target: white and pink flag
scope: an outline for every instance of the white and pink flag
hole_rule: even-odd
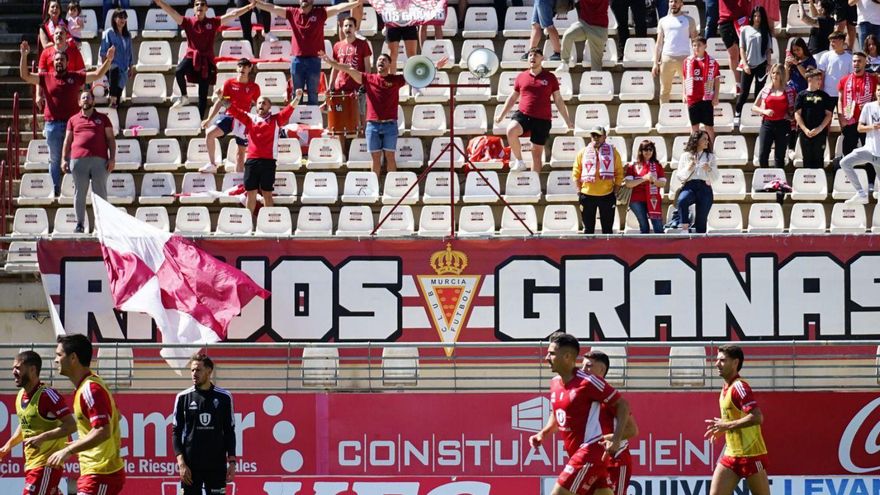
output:
[[[102,256],[108,271],[109,286],[116,308],[120,310],[146,313],[154,319],[165,343],[207,344],[224,340],[229,322],[255,297],[268,298],[269,292],[259,286],[243,272],[215,258],[181,236],[162,231],[119,210],[104,199],[92,194],[97,237],[101,244]],[[193,348],[163,348],[161,354],[173,368],[180,369]]]

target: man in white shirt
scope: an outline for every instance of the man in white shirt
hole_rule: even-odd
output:
[[[830,45],[830,49],[822,54],[817,62],[817,68],[823,72],[824,78],[822,88],[831,98],[830,104],[837,106],[837,101],[839,96],[838,85],[841,79],[853,71],[852,54],[845,49],[845,41],[846,35],[841,32],[833,32],[829,37]]]
[[[840,161],[840,166],[844,171],[856,190],[856,194],[845,202],[848,204],[867,204],[869,200],[867,188],[863,188],[853,166],[870,163],[876,172],[880,175],[880,103],[875,99],[863,107],[858,122],[858,131],[866,134],[864,146],[855,149]],[[880,84],[874,92],[876,97],[880,100]]]
[[[660,77],[660,103],[666,103],[670,101],[671,86],[676,73],[683,79],[684,75],[682,69],[684,60],[690,55],[691,50],[690,41],[697,35],[696,22],[683,12],[683,0],[669,0],[669,13],[658,22],[656,46],[652,71],[653,77]]]

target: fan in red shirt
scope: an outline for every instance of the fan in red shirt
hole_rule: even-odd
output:
[[[372,55],[370,43],[355,36],[357,29],[357,21],[352,17],[347,17],[342,23],[343,39],[335,43],[333,47],[333,58],[340,63],[347,65],[358,72],[369,73],[372,67],[371,59]],[[358,130],[364,129],[364,115],[366,111],[366,97],[362,83],[357,82],[345,72],[333,69],[330,76],[330,86],[334,93],[347,95],[357,93],[358,109]]]
[[[83,58],[81,53],[75,42],[69,38],[69,34],[67,30],[62,24],[55,28],[53,35],[54,44],[44,49],[40,54],[38,68],[40,72],[49,72],[54,70],[53,63],[55,53],[60,52],[66,53],[68,57],[68,70],[73,71],[85,70],[85,66]]]
[[[287,124],[294,110],[302,97],[302,90],[296,90],[294,99],[290,103],[277,113],[271,113],[272,104],[268,97],[262,95],[257,102],[257,114],[252,114],[241,110],[235,106],[230,106],[227,113],[243,124],[247,132],[247,159],[244,165],[244,183],[247,201],[246,206],[253,213],[255,212],[257,191],[261,193],[265,206],[273,206],[272,194],[274,187],[279,134],[283,126]]]
[[[683,101],[688,107],[690,124],[693,132],[699,131],[699,127],[702,123],[709,135],[710,142],[714,141],[715,136],[714,127],[714,108],[718,106],[720,94],[720,68],[718,62],[706,52],[706,38],[698,36],[691,41],[692,55],[686,58],[683,65],[684,79]]]
[[[237,18],[253,9],[255,5],[249,4],[239,8],[227,10],[225,14],[219,18],[207,17],[208,5],[206,0],[194,0],[193,6],[195,15],[190,17],[185,17],[180,14],[163,0],[155,0],[156,4],[172,18],[186,34],[187,49],[185,55],[180,60],[175,72],[175,79],[182,95],[175,98],[172,108],[188,105],[187,82],[198,84],[198,107],[200,116],[204,116],[207,106],[208,90],[209,86],[215,84],[217,69],[214,59],[214,40],[221,26],[231,23]]]
[[[733,71],[738,87],[743,73],[739,70],[740,58],[739,35],[740,28],[748,24],[751,13],[751,0],[718,0],[718,33],[724,43],[728,53],[730,61],[729,67]]]
[[[226,81],[222,87],[217,89],[215,93],[215,101],[207,117],[201,124],[201,129],[207,129],[206,144],[209,162],[198,170],[203,173],[214,173],[218,170],[215,162],[216,146],[216,139],[231,133],[237,145],[237,151],[235,172],[243,171],[245,156],[245,148],[248,144],[244,125],[233,117],[227,112],[213,120],[225,103],[246,113],[250,111],[261,95],[260,86],[250,80],[252,69],[252,62],[246,58],[241,58],[237,64],[237,77]]]
[[[543,164],[544,146],[549,136],[552,124],[551,98],[569,129],[573,127],[564,101],[559,90],[560,86],[557,78],[553,73],[542,68],[543,55],[539,49],[533,48],[527,52],[529,68],[516,78],[513,91],[506,101],[502,111],[495,119],[495,124],[501,124],[515,103],[519,100],[519,110],[514,114],[506,132],[511,152],[510,171],[525,171],[526,165],[522,158],[521,144],[519,138],[527,133],[531,133],[532,153],[532,171],[540,172]]]
[[[64,18],[60,0],[50,0],[47,7],[46,16],[41,25],[39,31],[39,39],[40,43],[44,49],[53,45],[53,35],[56,27],[61,26],[67,28],[67,23]]]
[[[576,367],[580,349],[577,338],[562,332],[556,332],[549,337],[550,342],[545,360],[549,363],[552,371],[557,374],[551,381],[551,413],[546,425],[541,431],[529,438],[530,447],[536,448],[542,444],[545,436],[556,431],[561,432],[565,449],[570,458],[568,463],[559,476],[551,494],[555,495],[586,494],[613,495],[613,486],[607,470],[606,453],[612,457],[616,456],[622,447],[624,427],[629,416],[629,405],[611,385],[598,376],[588,374]],[[611,439],[603,444],[603,433],[600,421],[600,408],[604,406],[610,407],[616,420]]]
[[[627,442],[638,434],[638,428],[634,418],[630,413],[624,427],[623,438],[620,449],[616,455],[610,459],[608,470],[615,495],[626,495],[628,486],[632,475],[632,461]],[[582,371],[605,378],[610,365],[610,360],[607,354],[600,351],[590,351],[584,355]],[[600,420],[604,441],[611,441],[617,423],[616,416],[611,407],[603,404],[600,409]]]

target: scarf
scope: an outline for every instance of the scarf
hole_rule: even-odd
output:
[[[862,88],[856,88],[856,78],[855,74],[850,74],[846,79],[844,91],[839,94],[841,103],[844,110],[844,121],[847,125],[852,124],[856,121],[862,105],[871,101],[873,92],[871,82],[868,78],[873,77],[865,73],[861,78],[857,78],[862,81]]]
[[[694,72],[694,68],[699,65],[702,70],[703,88],[702,101],[711,101],[714,96],[714,87],[715,73],[718,67],[718,63],[715,59],[711,58],[708,53],[704,54],[702,62],[693,55],[686,60],[686,64],[684,72],[686,96],[694,96],[694,86],[693,82]]]
[[[596,166],[598,161],[599,169],[599,180],[614,180],[614,155],[613,148],[608,142],[601,144],[598,153],[594,145],[588,145],[583,156],[582,172],[583,181],[591,183],[597,181],[596,172]]]
[[[649,190],[647,202],[648,215],[649,219],[662,219],[662,210],[661,206],[662,202],[662,191],[653,183],[648,183]],[[655,177],[657,177],[657,169],[658,163],[656,160],[652,160],[648,163],[649,171]],[[642,162],[637,165],[641,166]]]

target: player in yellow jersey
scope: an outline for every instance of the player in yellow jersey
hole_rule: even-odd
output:
[[[25,483],[23,495],[53,495],[60,494],[58,487],[62,474],[62,469],[48,466],[46,461],[53,453],[64,448],[68,437],[76,430],[74,418],[63,397],[56,391],[40,382],[42,359],[35,351],[23,351],[15,357],[13,365],[13,376],[16,386],[21,388],[16,399],[16,413],[19,419],[19,425],[12,437],[0,448],[0,459],[6,457],[14,446],[24,442],[25,470]]]
[[[119,423],[120,417],[111,393],[101,378],[94,374],[89,368],[93,354],[92,344],[85,335],[78,334],[58,336],[55,363],[59,373],[69,378],[75,387],[73,406],[78,435],[78,439],[52,455],[47,463],[52,466],[60,466],[72,455],[77,454],[80,466],[80,476],[77,482],[77,495],[120,495],[125,482],[124,462],[120,454],[121,440]]]
[[[707,429],[705,436],[714,438],[724,433],[726,444],[724,454],[719,461],[714,472],[710,491],[710,495],[728,495],[732,494],[741,477],[746,479],[751,493],[755,495],[770,495],[769,481],[766,471],[767,451],[761,432],[762,414],[752,393],[750,386],[739,375],[744,359],[743,351],[739,346],[726,345],[719,347],[716,364],[719,374],[725,382],[720,397],[721,418],[706,419]]]

